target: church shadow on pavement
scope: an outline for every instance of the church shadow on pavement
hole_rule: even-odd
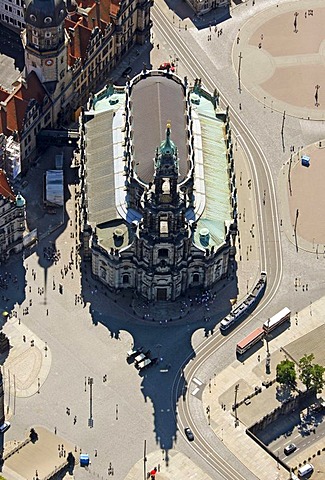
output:
[[[235,275],[214,288],[219,290],[215,297],[210,291],[210,302],[196,303],[195,299],[205,298],[206,293],[197,293],[192,297],[193,302],[191,308],[189,295],[177,302],[173,303],[175,311],[186,303],[189,312],[179,320],[179,312],[175,312],[175,319],[161,320],[144,319],[136,315],[132,307],[132,293],[113,294],[97,281],[91,277],[90,265],[82,264],[82,298],[84,303],[90,311],[94,325],[102,324],[106,327],[112,340],[119,340],[122,330],[127,332],[133,337],[133,343],[130,348],[139,349],[149,358],[153,360],[153,364],[142,370],[136,370],[136,360],[127,358],[127,352],[125,352],[125,359],[134,375],[138,375],[142,378],[141,387],[142,394],[145,402],[151,401],[153,409],[153,429],[156,443],[163,452],[165,463],[169,463],[169,451],[176,445],[178,438],[178,430],[176,409],[179,401],[184,402],[189,392],[189,388],[184,377],[184,368],[195,356],[192,337],[198,331],[202,331],[202,341],[208,336],[219,333],[218,324],[222,318],[228,314],[231,308],[230,299],[237,296],[237,279]],[[155,307],[159,311],[159,301]]]

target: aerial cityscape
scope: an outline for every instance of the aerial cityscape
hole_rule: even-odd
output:
[[[0,318],[0,433],[1,447],[0,480],[96,479],[135,480],[199,479],[204,480],[289,480],[306,479],[325,480],[325,199],[323,189],[325,174],[325,105],[322,81],[325,77],[324,0],[0,0]]]

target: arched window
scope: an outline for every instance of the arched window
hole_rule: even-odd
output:
[[[193,276],[193,283],[198,283],[200,279],[199,273],[194,273]]]
[[[129,284],[129,274],[123,274],[122,280],[123,284]]]

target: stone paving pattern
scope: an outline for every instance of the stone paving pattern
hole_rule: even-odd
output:
[[[264,348],[259,363],[256,352],[248,358],[242,364],[236,360],[226,369],[215,377],[216,381],[211,390],[205,389],[200,407],[203,411],[209,405],[211,409],[211,426],[219,439],[250,469],[260,478],[287,478],[286,472],[278,469],[276,463],[271,459],[247,437],[244,431],[244,423],[250,423],[254,417],[252,407],[258,408],[261,415],[265,407],[259,403],[243,407],[241,417],[244,421],[234,428],[234,418],[230,410],[234,385],[238,382],[240,395],[244,394],[260,384],[264,375],[265,352]],[[12,347],[10,354],[5,363],[5,379],[8,379],[8,369],[11,373],[11,387],[15,375],[15,384],[17,399],[36,395],[40,387],[42,390],[54,362],[56,375],[58,364],[53,358],[50,346],[45,350],[46,343],[16,318],[12,318],[6,324],[4,328],[10,339]],[[249,235],[247,225],[254,223],[255,213],[252,201],[253,192],[247,189],[248,172],[239,141],[235,153],[237,180],[242,178],[238,185],[239,195],[239,230],[243,232],[241,236],[241,247],[238,251],[238,271],[241,281],[237,298],[242,298],[255,281],[258,270],[258,246],[255,239]],[[157,480],[163,480],[169,478],[200,478],[208,480],[209,476],[186,456],[175,449],[170,452],[171,460],[167,468],[160,450],[150,449],[148,456],[148,468],[160,465],[160,471],[157,475]],[[299,325],[292,328],[273,340],[270,345],[273,370],[277,360],[284,355],[278,349],[324,323],[323,313],[324,307],[323,300],[313,304],[313,313],[312,317],[308,308],[299,313]],[[70,448],[74,448],[74,444],[67,442],[54,433],[43,429],[40,437],[38,453],[28,458],[35,463],[26,461],[25,467],[28,471],[28,475],[34,475],[36,466],[43,474],[52,468],[58,456],[54,451],[60,441]],[[21,478],[20,461],[18,453],[6,463],[4,471],[9,480]],[[79,287],[78,274],[72,279],[70,271],[64,285],[66,297],[73,298]],[[73,301],[64,310],[59,306],[55,315],[82,315],[83,305],[73,306]],[[125,477],[128,480],[139,479],[143,474],[143,462],[140,458]],[[71,242],[68,235],[74,231],[74,221],[72,227],[67,228],[65,235],[57,243],[57,247],[69,253]],[[97,466],[95,459],[88,472],[76,467],[74,477],[80,479],[89,478],[89,474],[97,476]],[[49,292],[52,288],[52,278],[54,273],[56,284],[60,281],[60,265],[48,272],[46,280]],[[125,307],[114,306],[115,311],[120,309],[121,317],[126,313],[132,316],[131,298],[125,297]],[[244,29],[247,33],[247,40],[254,35],[259,35],[259,30],[249,30],[249,21],[241,33],[240,44],[241,49],[245,39]],[[153,59],[154,67],[166,59],[163,51],[154,48]],[[72,222],[74,218],[74,188],[66,209]],[[43,441],[49,449],[53,447],[53,454],[46,454],[49,463],[43,466],[39,461],[44,456]],[[314,444],[308,452],[302,452],[296,457],[297,461],[302,461],[318,447]],[[67,322],[67,343],[62,347],[68,349],[69,341],[76,334]],[[258,28],[262,28],[263,22],[270,22],[274,13],[274,9],[267,12]],[[88,325],[89,341],[99,340],[91,331],[93,326]],[[190,313],[191,317],[206,314],[202,308]],[[282,197],[282,207],[286,207],[285,188]],[[43,318],[38,318],[40,322],[45,321],[46,309],[43,305]],[[278,11],[283,13],[285,19],[284,5],[280,6]],[[161,318],[165,318],[170,312],[162,311]],[[126,348],[127,341],[124,337],[120,340]],[[87,341],[78,348],[86,350]],[[226,403],[226,411],[221,409],[221,403]],[[7,418],[14,414],[11,406]],[[295,2],[289,5],[291,9],[297,6]],[[272,398],[272,388],[266,393]],[[53,411],[54,423],[57,419],[57,414]],[[169,18],[172,23],[172,13],[169,11]],[[119,332],[111,332],[118,338]],[[34,348],[29,344],[34,339]],[[315,473],[314,478],[322,478]],[[27,340],[23,343],[23,334]],[[317,0],[309,3],[318,4]],[[97,292],[90,292],[95,297]],[[293,169],[292,183],[295,174]],[[264,33],[270,31],[263,28]],[[67,353],[67,362],[70,354]],[[7,447],[12,447],[12,442]]]

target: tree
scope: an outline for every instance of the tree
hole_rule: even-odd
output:
[[[302,382],[306,387],[307,390],[313,390],[317,393],[321,392],[325,384],[324,376],[325,368],[318,364],[313,364],[314,357],[313,353],[308,355],[306,354],[300,359],[299,363],[300,373],[299,377]]]
[[[286,359],[282,361],[277,365],[276,370],[276,378],[279,383],[287,386],[291,388],[295,386],[296,384],[296,374],[294,362],[291,361]]]
[[[317,393],[321,393],[325,384],[324,377],[325,368],[322,366],[318,364],[314,364],[313,366],[312,375],[312,384],[313,388],[316,392]]]

